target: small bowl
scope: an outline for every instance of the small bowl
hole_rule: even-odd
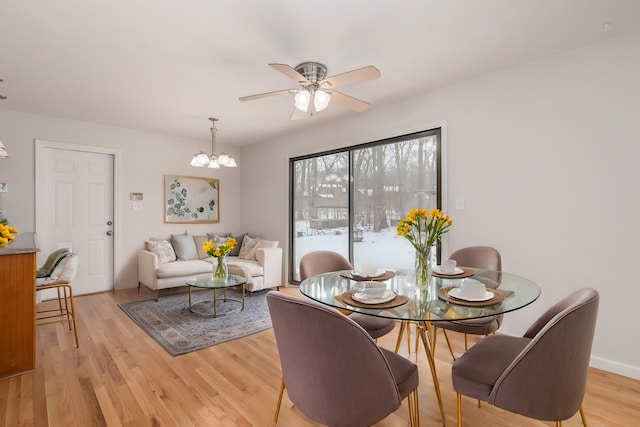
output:
[[[384,294],[387,288],[385,283],[373,281],[367,281],[363,283],[362,291],[367,297],[372,298],[381,298]]]

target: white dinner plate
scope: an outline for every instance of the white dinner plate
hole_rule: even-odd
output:
[[[396,295],[393,291],[387,289],[381,298],[373,298],[367,297],[363,292],[357,292],[352,295],[352,298],[357,301],[366,304],[377,304],[384,303],[390,301],[394,299]]]
[[[363,273],[357,270],[352,270],[352,275],[365,278],[376,278],[382,276],[386,273],[386,270],[377,270],[375,274],[371,275],[366,275]]]
[[[494,297],[493,292],[485,291],[485,296],[481,297],[469,297],[464,295],[461,288],[452,288],[448,293],[449,296],[459,299],[472,302],[486,301]]]
[[[449,273],[442,271],[441,266],[435,266],[433,270],[435,273],[443,275],[456,275],[464,273],[465,272],[461,269],[457,267],[455,268],[454,272],[450,273]]]

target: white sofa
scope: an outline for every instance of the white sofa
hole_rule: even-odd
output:
[[[216,258],[208,256],[201,248],[202,243],[207,240],[214,241],[227,238],[229,236],[192,236],[188,234],[174,235],[169,239],[151,239],[145,243],[145,249],[138,251],[138,291],[143,284],[156,292],[156,301],[160,290],[181,286],[185,286],[185,282],[203,274],[211,274],[217,263]],[[252,292],[268,288],[279,287],[282,279],[282,249],[277,241],[271,241],[242,236],[236,237],[241,253],[237,254],[238,250],[227,256],[228,273],[242,276],[248,279],[244,289]],[[247,247],[242,245],[245,241],[253,244],[251,249],[241,251]]]

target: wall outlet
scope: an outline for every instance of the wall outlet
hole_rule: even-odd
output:
[[[0,208],[0,219],[2,219],[6,218],[6,209],[2,208]]]
[[[8,187],[7,183],[0,183],[0,192],[8,192]]]

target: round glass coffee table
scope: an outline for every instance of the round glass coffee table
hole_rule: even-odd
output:
[[[213,279],[211,274],[198,276],[195,280],[189,280],[185,283],[188,287],[189,297],[189,310],[193,313],[203,316],[217,317],[237,313],[244,310],[244,297],[246,280],[243,276],[229,274],[226,280]],[[192,302],[192,291],[195,287],[196,290],[205,289],[212,290],[213,295],[212,299],[208,299]],[[227,289],[233,287],[239,287],[241,292],[241,299],[227,296]],[[220,312],[218,305],[227,303],[239,304],[238,308],[231,310],[226,309]],[[218,294],[222,290],[222,295]]]

